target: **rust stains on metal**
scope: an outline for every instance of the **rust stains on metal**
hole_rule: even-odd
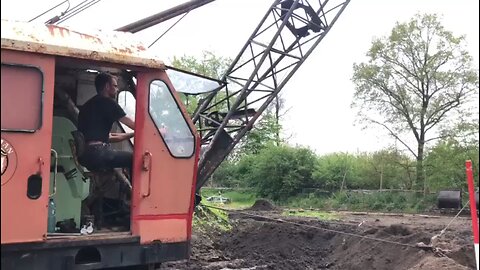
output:
[[[96,36],[71,30],[67,28],[59,26],[51,25],[46,25],[46,26],[49,30],[52,36],[56,36],[56,32],[59,32],[60,36],[64,37],[70,35],[78,35],[81,39],[85,39],[90,41],[91,42],[98,43],[102,44],[102,39]]]
[[[135,42],[134,34],[114,31],[97,31],[93,33],[84,33],[63,27],[52,25],[44,25],[21,22],[16,22],[1,20],[1,27],[2,34],[1,41],[1,48],[55,55],[86,59],[106,61],[114,63],[126,64],[154,68],[160,68],[165,69],[164,63],[156,56],[151,53],[143,44]]]

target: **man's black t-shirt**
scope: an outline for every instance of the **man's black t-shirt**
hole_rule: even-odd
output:
[[[86,142],[93,141],[100,141],[108,143],[109,139],[109,134],[112,127],[113,123],[126,115],[124,111],[113,99],[100,95],[96,95],[85,103],[81,108],[78,118],[78,130],[83,133]]]

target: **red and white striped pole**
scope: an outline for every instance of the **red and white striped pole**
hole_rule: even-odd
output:
[[[468,186],[470,202],[470,208],[472,221],[472,225],[474,240],[475,256],[476,262],[476,266],[477,270],[479,270],[479,234],[478,219],[475,198],[475,192],[472,167],[472,163],[471,160],[467,160],[465,164],[466,164],[466,170]]]

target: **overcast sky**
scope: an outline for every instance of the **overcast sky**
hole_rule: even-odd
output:
[[[320,154],[342,151],[353,153],[359,151],[374,151],[391,144],[392,140],[381,130],[363,130],[354,125],[355,113],[350,107],[355,87],[351,81],[353,63],[358,63],[366,60],[365,55],[374,37],[386,36],[397,22],[406,22],[417,13],[435,13],[441,16],[442,24],[456,35],[466,35],[469,50],[475,61],[476,69],[479,65],[479,0],[352,0],[337,22],[312,54],[286,85],[282,92],[289,110],[284,120],[285,133],[290,137],[290,143],[308,146]],[[151,48],[167,63],[175,56],[189,55],[200,56],[202,51],[211,51],[222,57],[235,57],[263,16],[273,1],[269,0],[218,0],[191,12]],[[91,28],[114,29],[186,1],[155,1],[147,0],[125,1],[103,0],[97,4],[61,24],[61,25],[85,29]],[[29,20],[62,1],[1,0],[1,19]],[[174,19],[136,34],[144,44],[149,45],[173,23],[177,20]],[[66,4],[36,21],[43,22],[66,9]],[[82,1],[71,0],[72,7]]]

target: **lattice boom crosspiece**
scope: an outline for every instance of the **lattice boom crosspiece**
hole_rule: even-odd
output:
[[[329,1],[279,0],[274,2],[228,69],[222,80],[228,84],[218,91],[212,93],[200,102],[193,118],[201,133],[204,150],[200,161],[197,182],[197,190],[201,188],[209,177],[251,127],[267,107],[275,98],[291,77],[317,46],[329,31],[350,1]]]

